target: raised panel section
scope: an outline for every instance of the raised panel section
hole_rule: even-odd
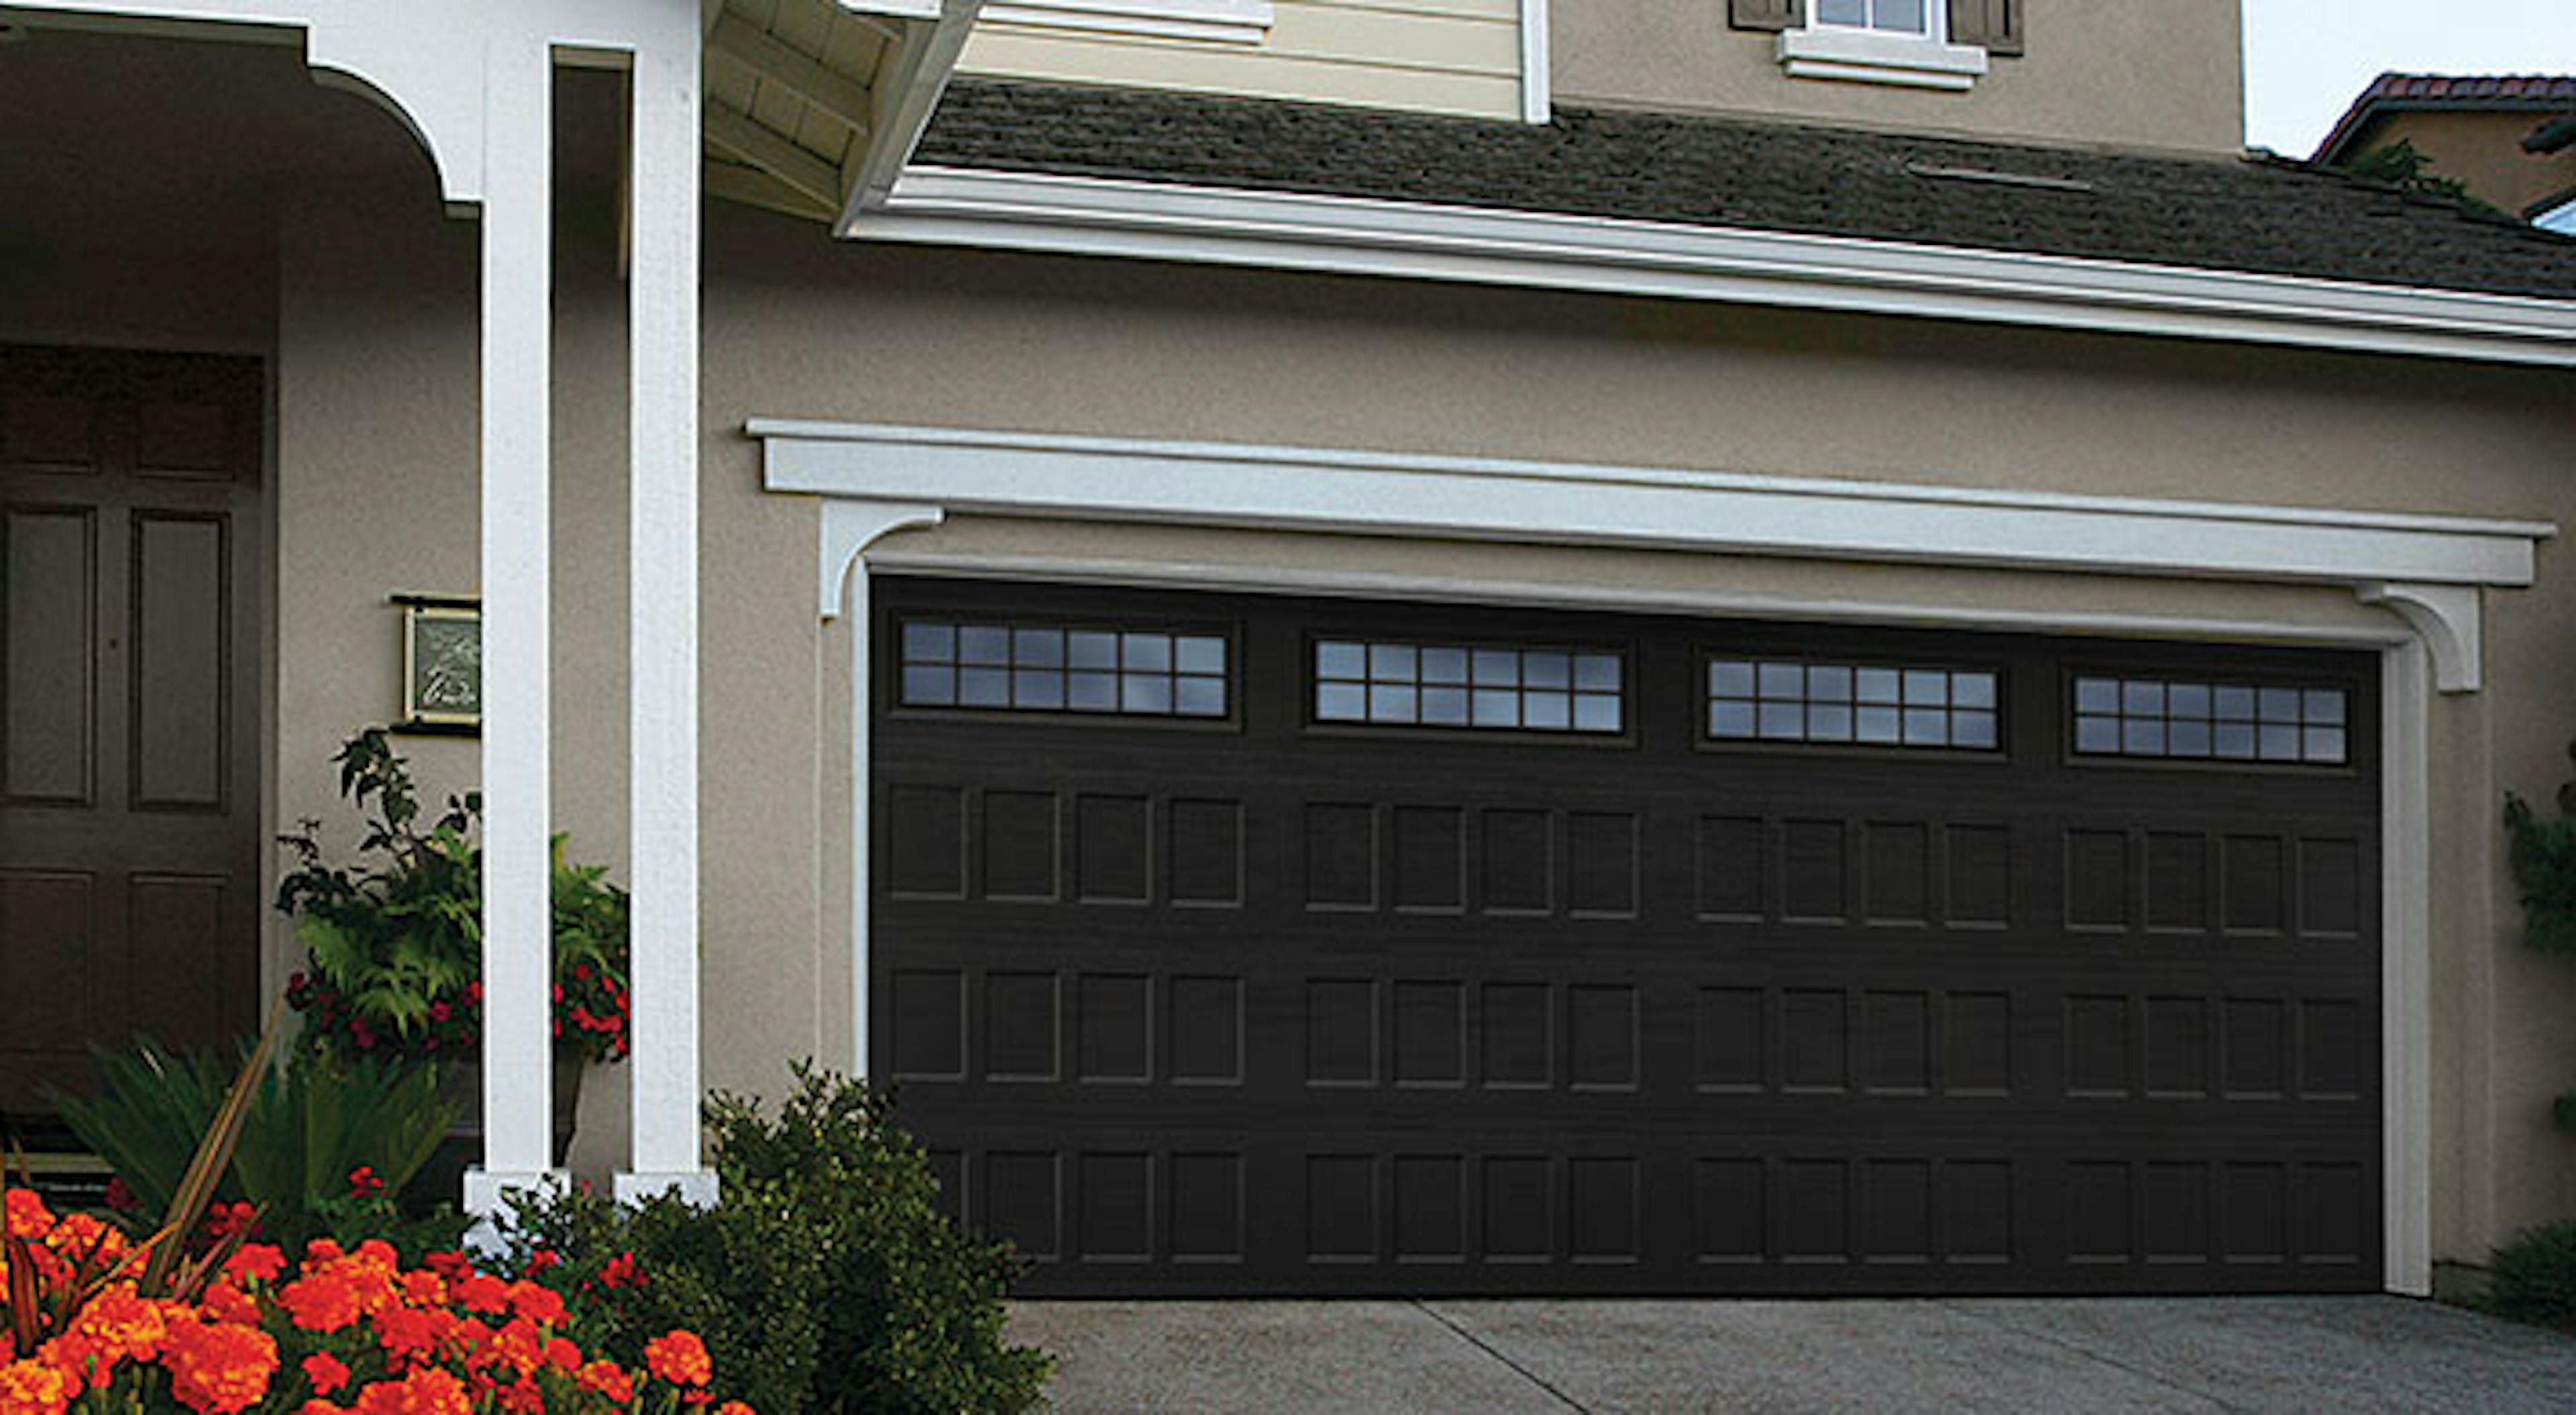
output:
[[[1305,1256],[1310,1263],[1374,1262],[1378,1256],[1376,1159],[1368,1155],[1324,1154],[1308,1156],[1305,1167],[1306,1225]]]
[[[1239,1263],[1244,1255],[1245,1216],[1242,1156],[1231,1153],[1175,1153],[1170,1160],[1168,1233],[1172,1258],[1181,1263]]]
[[[1763,859],[1764,822],[1760,818],[1703,816],[1696,821],[1697,915],[1703,919],[1732,922],[1756,922],[1766,917]]]
[[[984,1211],[987,1236],[1012,1243],[1021,1257],[1044,1263],[1059,1261],[1063,1255],[1062,1224],[1061,1160],[1053,1151],[995,1151],[985,1157]]]
[[[1863,995],[1864,1035],[1863,1089],[1872,1093],[1914,1095],[1929,1093],[1931,1076],[1930,995],[1918,992],[1870,992]]]
[[[1792,820],[1781,825],[1781,898],[1783,918],[1793,922],[1840,923],[1847,919],[1845,827],[1840,821]]]
[[[0,393],[0,462],[17,468],[55,474],[94,475],[99,463],[94,405],[87,399],[29,392]]]
[[[1639,1082],[1638,1001],[1634,987],[1606,984],[1578,984],[1567,987],[1569,1083],[1577,1090],[1632,1090]]]
[[[1454,1156],[1399,1155],[1392,1160],[1394,1199],[1394,1251],[1397,1262],[1461,1262],[1466,1257],[1465,1172],[1463,1161]]]
[[[1376,861],[1376,811],[1366,804],[1312,803],[1305,808],[1305,900],[1310,909],[1341,910],[1373,910],[1377,903]]]
[[[1465,989],[1460,983],[1440,981],[1397,981],[1393,986],[1394,1049],[1394,1080],[1401,1086],[1457,1086],[1465,1080]]]
[[[1783,1261],[1792,1264],[1841,1264],[1849,1261],[1849,1166],[1844,1161],[1792,1159],[1782,1163],[1777,1207],[1779,1226],[1777,1247]]]
[[[1759,988],[1699,988],[1696,1009],[1695,1083],[1703,1092],[1758,1093],[1764,1085],[1763,1060],[1765,1055],[1764,994]]]
[[[2222,1167],[2223,1237],[2222,1256],[2226,1262],[2240,1264],[2270,1264],[2284,1262],[2288,1255],[2287,1166],[2276,1163],[2230,1163]]]
[[[1578,1263],[1635,1262],[1639,1251],[1639,1164],[1632,1158],[1577,1156],[1565,1162],[1569,1200],[1568,1246],[1571,1259]]]
[[[1940,1169],[1941,1205],[1941,1242],[1945,1261],[1955,1264],[2000,1265],[2013,1260],[2012,1165],[2002,1161],[1966,1160],[1945,1162]]]
[[[2368,1191],[2363,1167],[2357,1163],[2306,1163],[2298,1166],[2297,1216],[2300,1258],[2307,1263],[2356,1264],[2367,1249],[2366,1228],[2376,1221],[2374,1198]]]
[[[1871,1160],[1862,1165],[1864,1200],[1861,1251],[1864,1262],[1880,1264],[1921,1264],[1930,1262],[1932,1247],[1932,1195],[1930,1162],[1915,1160]]]
[[[1168,803],[1170,879],[1169,898],[1178,906],[1234,907],[1243,904],[1243,812],[1240,803],[1228,800],[1177,798]]]
[[[1052,902],[1058,895],[1058,799],[1047,792],[990,791],[983,794],[981,846],[982,892],[989,899],[1026,902]]]
[[[1481,812],[1482,906],[1488,914],[1534,916],[1551,913],[1554,875],[1549,812],[1542,810],[1496,809]]]
[[[220,811],[227,802],[231,647],[227,630],[231,592],[227,543],[230,528],[221,519],[138,513],[134,516],[130,639],[132,650],[130,721],[131,802],[136,809]]]
[[[996,972],[986,975],[984,1033],[987,1079],[999,1081],[1054,1081],[1060,1078],[1060,980],[1054,972]]]
[[[1864,828],[1865,919],[1872,924],[1924,924],[1930,921],[1931,891],[1930,827],[1914,823],[1874,821]]]
[[[1552,1083],[1552,1022],[1549,985],[1541,983],[1487,983],[1481,989],[1482,1084],[1491,1089],[1544,1089]]]
[[[964,794],[956,788],[900,785],[888,789],[886,801],[888,892],[896,898],[958,899],[964,896]]]
[[[1465,902],[1465,841],[1464,814],[1459,808],[1406,806],[1393,810],[1394,854],[1393,903],[1400,912],[1461,913]]]
[[[225,405],[167,400],[145,401],[136,409],[136,444],[135,471],[148,478],[186,480],[230,480],[232,475],[232,410]]]
[[[1142,1153],[1085,1153],[1080,1157],[1078,1242],[1080,1258],[1085,1262],[1143,1263],[1152,1257],[1153,1157]]]
[[[966,1158],[963,1152],[955,1149],[930,1149],[925,1151],[925,1157],[938,1187],[933,1203],[944,1218],[962,1227],[969,1222],[967,1208]]]
[[[2275,837],[2234,835],[2223,842],[2224,925],[2231,934],[2278,934],[2286,928],[2289,917],[2283,840]]]
[[[1694,1197],[1697,1260],[1707,1264],[1758,1264],[1765,1260],[1765,1236],[1769,1225],[1763,1160],[1748,1158],[1701,1159],[1694,1168]]]
[[[1952,927],[2006,927],[2012,922],[2012,833],[2008,827],[1993,825],[1952,825],[1944,833],[1947,873],[1946,922]]]
[[[0,719],[0,800],[12,804],[88,803],[92,796],[95,766],[95,518],[87,508],[10,507],[0,525],[0,560],[5,560],[5,595],[0,597],[0,687],[5,693],[5,719]]]
[[[1151,979],[1141,974],[1081,974],[1076,986],[1077,1079],[1087,1083],[1142,1083],[1152,1078]]]
[[[1544,1263],[1554,1257],[1551,1163],[1545,1156],[1489,1156],[1481,1161],[1482,1257],[1491,1263]]]
[[[955,969],[906,969],[893,972],[891,993],[893,1066],[898,1079],[961,1080],[965,1074],[965,974]]]
[[[1838,990],[1788,989],[1781,995],[1782,1087],[1791,1092],[1840,1092],[1848,1087],[1848,1008],[1845,994]]]
[[[2277,1099],[2286,1092],[2286,1006],[2272,999],[2228,999],[2223,1005],[2224,1088],[2228,1099]]]
[[[2066,924],[2069,929],[2083,931],[2121,931],[2129,927],[2131,888],[2129,864],[2129,839],[2125,832],[2097,830],[2068,830],[2065,839],[2066,877]]]
[[[1306,1083],[1311,1086],[1370,1086],[1378,1080],[1377,983],[1362,979],[1314,979],[1307,984],[1305,1001]]]
[[[2364,1083],[2365,1032],[2360,1006],[2347,1001],[2311,999],[2303,1001],[2299,1010],[2300,1093],[2305,1099],[2345,1101],[2359,1099]]]
[[[2064,1199],[2068,1220],[2067,1253],[2070,1261],[2081,1264],[2113,1264],[2133,1262],[2135,1254],[2131,1165],[2116,1161],[2077,1161],[2066,1166]]]
[[[2150,997],[2144,1001],[2144,1037],[2145,1089],[2150,1096],[2161,1098],[2202,1098],[2209,1091],[2209,1008],[2205,999],[2189,997]]]
[[[1150,902],[1153,877],[1151,803],[1146,797],[1087,795],[1078,797],[1075,820],[1076,885],[1078,898],[1084,903],[1139,904]]]
[[[2128,1095],[2131,1090],[2129,1012],[2127,1001],[2120,997],[2076,996],[2066,999],[2065,1028],[2068,1094],[2078,1096],[2103,1097]]]
[[[42,871],[0,872],[0,921],[6,921],[5,946],[0,946],[0,1051],[75,1051],[93,1039],[89,999],[94,970],[103,965],[95,953],[95,880],[86,874]]]
[[[2144,1176],[2144,1257],[2149,1263],[2166,1265],[2206,1263],[2210,1247],[2209,1166],[2196,1162],[2148,1162]]]
[[[2362,875],[2359,844],[2352,840],[2302,839],[2298,847],[2300,910],[2299,929],[2307,937],[2354,938],[2359,934]]]
[[[1568,842],[1568,911],[1579,917],[1630,917],[1638,908],[1638,843],[1636,818],[1631,814],[1607,812],[1569,812],[1566,817]]]
[[[2202,932],[2209,927],[2208,838],[2196,833],[2153,832],[2146,837],[2146,925],[2151,932]]]
[[[1998,993],[1955,992],[1945,997],[1945,1030],[1944,1089],[1954,1096],[2002,1096],[2011,1089],[2012,1009],[2009,994]]]
[[[1243,981],[1237,977],[1174,976],[1166,985],[1169,1010],[1169,1071],[1175,1084],[1239,1084],[1244,1078]]]

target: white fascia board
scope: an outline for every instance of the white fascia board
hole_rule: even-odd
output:
[[[840,227],[845,230],[858,212],[883,204],[911,155],[955,70],[956,61],[970,35],[984,0],[926,0],[926,5],[903,0],[874,12],[897,17],[902,33],[879,62],[871,93],[874,109],[859,149],[844,164]]]
[[[1238,45],[1258,45],[1265,40],[1275,19],[1271,0],[995,0],[982,11],[983,21],[1068,31],[1195,40]]]
[[[1104,519],[1459,539],[1575,544],[2288,582],[2522,586],[2532,582],[2535,541],[2556,534],[2550,523],[2411,516],[2291,507],[2096,497],[1648,468],[758,419],[746,430],[765,441],[764,474],[768,491],[935,505],[953,513]]]
[[[1899,315],[2576,368],[2576,302],[1825,236],[1081,177],[919,166],[908,168],[881,201],[853,201],[840,234],[859,239],[1224,264]]]

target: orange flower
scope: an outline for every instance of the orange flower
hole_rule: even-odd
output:
[[[290,1315],[295,1326],[304,1330],[327,1333],[345,1329],[361,1314],[358,1293],[336,1273],[325,1271],[301,1278],[287,1285],[277,1295],[278,1302]]]
[[[469,1415],[471,1402],[463,1383],[453,1374],[437,1367],[426,1367],[412,1371],[400,1380],[374,1383],[361,1392],[352,1408],[353,1415]]]
[[[282,1275],[285,1269],[284,1253],[277,1246],[265,1244],[246,1244],[232,1255],[223,1266],[223,1276],[235,1283],[254,1281],[273,1282]]]
[[[583,1361],[579,1349],[571,1340],[561,1337],[553,1337],[546,1342],[544,1352],[545,1364],[565,1372],[576,1371]]]
[[[115,1365],[124,1360],[150,1361],[160,1347],[167,1329],[161,1306],[138,1296],[132,1282],[116,1282],[104,1288],[84,1306],[61,1336],[53,1344],[57,1360],[73,1369],[85,1371],[93,1381],[102,1382]]]
[[[172,1330],[163,1363],[171,1373],[171,1393],[199,1415],[235,1415],[264,1399],[279,1360],[275,1341],[265,1332],[238,1325],[185,1323]]]
[[[257,1303],[231,1281],[219,1280],[208,1286],[201,1303],[205,1313],[215,1320],[243,1325],[258,1325],[261,1315]]]
[[[501,1408],[510,1415],[541,1415],[545,1408],[542,1390],[532,1377],[523,1376],[511,1385],[500,1388],[498,1395]]]
[[[299,1408],[296,1415],[347,1415],[343,1408],[327,1400],[316,1398],[306,1400]]]
[[[373,1320],[380,1344],[388,1357],[398,1364],[425,1359],[433,1355],[447,1323],[441,1320],[444,1314],[420,1311],[406,1308],[395,1308],[377,1314]]]
[[[454,1287],[454,1298],[457,1304],[472,1312],[495,1315],[505,1312],[509,1308],[510,1295],[508,1285],[498,1278],[486,1274],[474,1273],[457,1282]]]
[[[511,1309],[519,1316],[543,1326],[559,1325],[565,1319],[566,1311],[561,1295],[533,1282],[517,1281],[508,1286],[508,1299]]]
[[[653,1375],[674,1384],[690,1386],[706,1386],[712,1378],[712,1363],[704,1344],[698,1336],[686,1330],[674,1330],[666,1335],[647,1342],[644,1351],[647,1366]]]
[[[739,1400],[731,1400],[717,1407],[715,1415],[754,1415],[753,1408],[746,1403]]]
[[[415,1270],[401,1274],[400,1282],[404,1300],[416,1306],[429,1307],[446,1305],[450,1297],[447,1282],[437,1273],[425,1270]]]
[[[33,1241],[43,1239],[54,1224],[54,1217],[35,1191],[10,1187],[0,1201],[0,1206],[4,1206],[7,1236]]]
[[[605,1360],[595,1360],[582,1366],[576,1374],[576,1381],[582,1387],[597,1393],[619,1404],[631,1404],[634,1398],[632,1378],[613,1363]]]
[[[23,1359],[0,1366],[0,1415],[61,1415],[81,1389],[79,1378],[65,1369],[33,1359]],[[13,1223],[17,1220],[18,1206],[13,1201],[9,1215]],[[12,1190],[9,1196],[12,1201],[23,1191]]]
[[[347,1366],[329,1352],[321,1352],[305,1357],[300,1367],[317,1395],[329,1395],[344,1387],[350,1379],[350,1372]]]

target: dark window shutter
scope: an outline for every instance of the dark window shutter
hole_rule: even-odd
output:
[[[1764,31],[1780,31],[1803,25],[1804,0],[1730,0],[1730,25],[1738,29]]]
[[[1952,43],[1982,47],[1992,56],[2019,57],[2025,52],[2023,13],[2025,0],[1949,0],[1949,38]]]

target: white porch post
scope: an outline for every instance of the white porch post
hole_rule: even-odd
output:
[[[551,46],[537,34],[523,32],[492,38],[485,63],[481,289],[481,582],[483,595],[482,770],[485,819],[483,862],[483,1162],[465,1176],[464,1207],[485,1220],[501,1212],[504,1190],[534,1186],[551,1172],[550,1063],[551,915],[549,865],[549,442]]]
[[[701,1158],[698,801],[698,424],[700,149],[698,30],[691,7],[671,33],[640,45],[633,57],[630,199],[630,597],[632,1113],[632,1161],[615,1179],[619,1198],[633,1199],[674,1189],[692,1203],[713,1203],[718,1185]]]

